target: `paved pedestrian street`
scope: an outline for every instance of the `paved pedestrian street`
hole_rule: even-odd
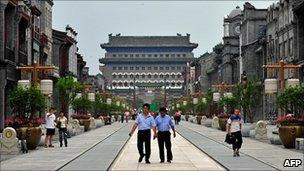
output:
[[[157,140],[151,140],[151,155],[150,160],[151,164],[146,164],[144,159],[141,163],[138,163],[139,154],[138,153],[136,144],[137,142],[137,135],[135,133],[132,137],[114,164],[111,170],[226,170],[222,166],[213,160],[208,156],[198,149],[185,139],[178,134],[175,139],[171,136],[172,145],[173,159],[172,163],[160,163],[159,155],[158,150]],[[165,151],[165,157],[166,155],[166,149]]]
[[[223,131],[188,122],[183,121],[176,126],[177,132],[176,138],[171,137],[172,145],[173,159],[172,163],[161,163],[159,158],[157,140],[151,140],[151,156],[150,160],[151,164],[146,164],[144,159],[142,163],[138,163],[137,138],[136,132],[131,137],[127,136],[134,121],[127,123],[118,123],[118,122],[95,129],[68,139],[68,147],[59,148],[59,143],[54,143],[55,147],[38,149],[29,153],[19,155],[1,162],[1,171],[4,170],[268,170],[303,170],[303,164],[298,167],[283,168],[283,163],[285,159],[303,159],[304,154],[300,151],[287,149],[282,146],[272,145],[267,143],[244,137],[242,147],[240,153],[241,157],[233,157],[231,146],[223,142],[226,133]]]

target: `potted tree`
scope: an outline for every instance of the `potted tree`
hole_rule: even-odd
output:
[[[276,122],[279,126],[279,136],[283,144],[286,148],[294,148],[295,146],[295,139],[303,137],[304,133],[304,99],[303,101],[304,93],[304,87],[302,86],[298,86],[294,87],[290,87],[286,88],[284,92],[277,96],[276,104],[286,113],[283,115],[278,117]]]
[[[79,124],[84,126],[86,132],[87,130],[88,132],[90,125],[90,115],[88,115],[88,111],[92,108],[92,102],[88,99],[87,95],[85,95],[73,100],[72,105],[73,108],[76,112],[76,114],[72,115],[73,120],[74,119],[78,119],[79,120]]]
[[[46,101],[44,96],[39,88],[35,86],[31,86],[33,87],[27,88],[18,87],[12,91],[9,97],[9,104],[14,114],[13,116],[7,118],[5,121],[6,126],[10,126],[16,129],[18,138],[21,139],[25,139],[27,142],[27,149],[35,149],[39,143],[41,138],[42,130],[40,126],[44,121],[44,119],[38,116],[38,112],[44,112],[46,105]]]
[[[199,124],[203,124],[201,123],[202,117],[206,111],[207,107],[207,104],[205,102],[201,101],[195,106],[195,109],[198,114],[197,117],[197,123]]]
[[[238,103],[236,98],[233,96],[231,97],[225,97],[221,98],[220,103],[219,101],[219,106],[223,108],[224,107],[228,108],[227,109],[227,112],[224,112],[219,115],[218,114],[219,121],[219,125],[221,130],[225,131],[226,129],[226,127],[227,121],[230,115],[228,114],[232,114],[234,110]]]

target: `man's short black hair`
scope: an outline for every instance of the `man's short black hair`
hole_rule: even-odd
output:
[[[50,107],[49,111],[52,111],[50,110],[55,111],[55,108],[54,107]]]
[[[167,112],[167,109],[165,107],[161,107],[159,110],[159,112]]]
[[[146,103],[142,105],[144,106],[143,107],[147,106],[146,107],[150,110],[150,104]]]

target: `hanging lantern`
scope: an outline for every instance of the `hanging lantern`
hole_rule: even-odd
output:
[[[224,92],[224,97],[229,97],[227,98],[233,97],[233,93],[229,92],[225,93]]]
[[[106,101],[106,102],[109,106],[110,104],[111,106],[112,100],[111,98],[107,98]]]
[[[207,101],[205,97],[203,99],[202,97],[202,102],[205,103],[207,103]]]
[[[48,79],[43,79],[45,80],[41,80],[40,84],[41,86],[41,90],[43,94],[47,95],[52,94],[53,90],[53,81]]]
[[[198,104],[198,98],[194,97],[193,100],[193,104]]]
[[[18,82],[18,86],[22,87],[23,88],[29,88],[30,86],[30,80],[19,80]]]
[[[126,106],[125,102],[124,104],[123,102],[122,107],[125,108]]]
[[[88,99],[91,101],[95,101],[95,93],[88,93]]]
[[[82,96],[82,94],[81,93],[77,93],[75,99],[81,98]]]
[[[220,93],[216,92],[214,93],[213,94],[213,100],[214,102],[218,102],[219,101],[221,96]]]
[[[186,106],[187,105],[187,101],[183,101],[183,106]]]
[[[116,105],[119,106],[120,106],[120,101],[116,101]]]
[[[299,86],[300,84],[300,80],[298,79],[287,79],[286,84],[285,88],[286,86],[286,88],[291,87]]]
[[[179,108],[180,106],[179,102],[178,104],[177,102],[176,107]]]
[[[277,87],[278,82],[277,79],[272,78],[270,79],[265,79],[265,93],[269,94],[273,93],[277,93],[278,89],[278,85]]]

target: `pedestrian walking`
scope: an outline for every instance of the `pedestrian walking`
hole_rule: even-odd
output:
[[[126,119],[126,123],[128,123],[130,113],[127,109],[124,114]]]
[[[124,113],[121,113],[121,123],[125,122],[124,121]]]
[[[233,157],[240,156],[239,151],[242,145],[242,133],[241,135],[242,123],[243,121],[240,114],[240,110],[239,109],[235,109],[234,112],[235,113],[231,115],[227,121],[227,130],[229,135],[233,137],[232,143],[233,151]]]
[[[138,162],[141,162],[145,156],[145,160],[148,165],[150,162],[149,160],[151,152],[151,128],[153,129],[154,135],[154,139],[155,139],[157,135],[156,132],[156,126],[155,121],[153,117],[150,113],[149,111],[150,109],[150,105],[147,103],[146,102],[143,106],[143,113],[140,113],[137,117],[135,122],[130,131],[129,136],[131,136],[134,132],[137,127],[138,127],[137,140],[137,145],[138,151],[140,156]],[[143,148],[143,144],[145,144],[145,154]]]
[[[57,119],[57,126],[59,130],[59,135],[60,147],[64,146],[63,145],[62,141],[64,141],[65,147],[67,147],[67,126],[68,122],[66,117],[64,116],[64,112],[62,111],[60,111],[59,117]]]
[[[181,113],[181,111],[177,110],[174,116],[175,124],[178,125],[180,121]]]
[[[159,109],[160,115],[157,116],[155,120],[157,131],[157,135],[159,151],[160,163],[164,163],[165,159],[164,152],[164,145],[165,145],[167,153],[167,162],[171,163],[171,162],[173,158],[171,147],[171,136],[170,129],[172,129],[174,138],[176,137],[176,133],[175,130],[174,125],[171,118],[167,113],[167,111],[165,107],[162,107]]]
[[[54,108],[52,107],[50,108],[48,114],[47,112],[45,116],[46,126],[46,131],[45,144],[45,148],[50,147],[55,147],[52,144],[52,139],[54,134],[55,136],[55,128],[56,124],[55,121],[56,117],[54,113],[56,112]],[[49,141],[49,145],[48,143]]]

